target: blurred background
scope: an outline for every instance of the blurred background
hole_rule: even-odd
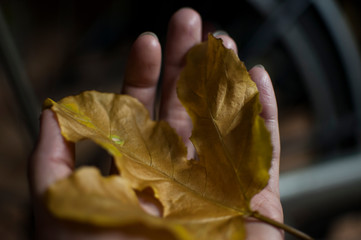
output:
[[[143,31],[154,31],[164,45],[168,21],[173,13],[181,7],[188,6],[197,10],[203,17],[205,29],[211,32],[221,29],[229,33],[238,44],[240,58],[249,68],[256,64],[263,64],[272,78],[278,102],[282,152],[281,159],[281,197],[287,223],[308,233],[318,239],[339,239],[348,240],[361,239],[361,68],[360,57],[361,29],[361,2],[356,0],[252,0],[238,1],[236,7],[233,1],[143,1],[139,0],[101,1],[41,0],[35,1],[1,0],[0,5],[0,134],[0,235],[2,239],[29,239],[31,232],[31,214],[26,172],[27,158],[32,149],[36,136],[41,103],[47,97],[57,100],[63,97],[91,89],[113,92],[121,89],[124,66],[132,43]],[[91,145],[83,145],[77,151],[78,158],[93,161],[105,153]],[[287,235],[285,239],[294,239]]]

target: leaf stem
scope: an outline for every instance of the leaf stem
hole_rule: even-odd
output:
[[[313,240],[313,238],[306,234],[292,227],[274,220],[263,215],[256,211],[255,211],[251,213],[250,216],[273,226],[281,229],[299,238],[299,239],[308,240]]]

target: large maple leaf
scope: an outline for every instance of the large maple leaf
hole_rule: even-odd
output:
[[[49,99],[45,102],[56,113],[63,136],[70,141],[76,142],[82,139],[90,139],[104,148],[113,156],[120,174],[103,177],[96,168],[84,167],[77,170],[69,177],[53,184],[46,193],[46,199],[50,210],[56,217],[106,227],[115,227],[141,223],[153,228],[166,230],[177,239],[216,239],[244,239],[244,217],[251,215],[250,200],[267,185],[272,155],[272,147],[269,134],[262,118],[258,116],[261,110],[256,85],[251,79],[244,65],[232,50],[226,49],[220,40],[210,37],[208,41],[200,44],[191,49],[187,57],[187,63],[178,83],[178,96],[193,121],[193,130],[191,140],[196,149],[198,158],[188,160],[186,147],[180,138],[166,122],[156,122],[151,120],[147,111],[142,104],[130,96],[88,91],[76,96],[66,97],[57,103]],[[136,192],[151,188],[163,207],[162,217],[151,216],[140,207]]]

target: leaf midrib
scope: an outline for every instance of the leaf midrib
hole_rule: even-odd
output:
[[[195,189],[190,188],[190,186],[179,181],[175,178],[170,176],[164,172],[157,168],[148,165],[144,162],[143,162],[135,156],[131,156],[126,153],[122,152],[127,158],[139,164],[144,165],[151,168],[155,170],[166,178],[176,183],[187,190],[187,191],[191,192],[195,195],[196,195],[201,199],[207,200],[208,201],[222,208],[233,211],[240,215],[244,215],[248,213],[248,211],[237,208],[231,206],[225,205],[224,204],[213,199],[208,197],[207,195],[203,195],[199,192],[194,190]]]
[[[245,193],[243,188],[242,190],[242,186],[241,182],[242,182],[236,170],[236,168],[226,147],[219,129],[217,125],[214,117],[211,111],[211,108],[209,104],[208,97],[208,91],[206,91],[206,87],[204,83],[203,85],[206,98],[204,100],[206,103],[207,108],[209,116],[208,118],[210,119],[217,133],[218,138],[220,143],[221,143],[222,149],[226,158],[227,162],[232,166],[233,171],[236,176],[237,182],[241,189],[240,190],[242,195],[246,202],[250,202]],[[228,73],[227,64],[225,64],[225,63],[223,58],[221,58],[222,63],[225,68],[226,75],[228,76],[227,71]],[[208,64],[206,64],[206,66],[205,73],[209,72],[207,68],[208,68]],[[208,78],[207,74],[205,74],[205,78],[207,79]],[[237,112],[238,114],[242,109],[242,108]],[[235,120],[233,119],[232,123]],[[203,81],[203,83],[207,82]],[[223,99],[222,102],[224,101]]]

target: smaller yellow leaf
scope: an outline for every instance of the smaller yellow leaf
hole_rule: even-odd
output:
[[[98,169],[91,167],[83,167],[77,171],[68,178],[62,180],[49,188],[48,194],[52,194],[52,189],[55,185],[58,191],[65,193],[67,197],[66,199],[52,195],[47,197],[53,198],[49,205],[51,211],[55,212],[60,217],[71,215],[76,219],[80,221],[88,221],[98,225],[107,226],[115,226],[125,222],[134,222],[140,214],[145,214],[139,205],[136,195],[126,180],[117,175],[113,175],[108,177],[102,177]],[[60,206],[62,206],[62,211],[55,211]],[[92,207],[97,204],[97,208]],[[73,211],[76,207],[76,212]]]
[[[90,223],[98,226],[109,227],[114,227],[135,225],[141,223],[154,229],[162,229],[163,233],[166,229],[172,236],[181,236],[181,239],[189,239],[189,236],[182,226],[169,222],[169,224],[165,223],[161,218],[154,216],[148,214],[140,207],[136,193],[130,186],[129,182],[118,175],[113,175],[106,177],[101,176],[99,170],[93,167],[83,167],[78,170],[68,178],[58,181],[57,184],[51,186],[47,192],[46,199],[51,199],[48,203],[48,209],[60,218],[68,218],[70,215],[73,220]],[[58,192],[66,193],[66,198]],[[155,231],[148,234],[158,234]]]

